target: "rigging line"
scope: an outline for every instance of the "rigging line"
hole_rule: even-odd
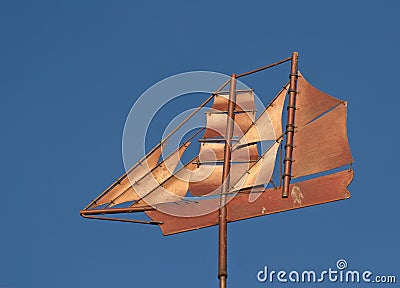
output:
[[[187,145],[190,141],[202,131],[206,128],[202,127],[197,131],[190,137],[180,146],[170,154],[160,163],[150,170],[144,175],[134,182],[138,182],[140,181],[148,175],[150,174],[163,163],[173,156],[173,154],[183,147]],[[111,204],[112,203],[124,195],[129,189],[129,188],[133,186],[131,185],[123,191],[119,195],[112,199],[110,203],[106,205],[105,209],[106,208],[108,208]]]
[[[240,89],[236,90],[236,93],[239,94],[243,94],[247,92],[254,92],[254,89],[250,88],[251,89]],[[214,92],[214,94],[219,95],[227,95],[227,96],[229,95],[229,91],[221,91],[217,92]]]
[[[264,66],[260,68],[253,70],[240,74],[239,74],[235,77],[238,78],[245,76],[262,71],[284,63],[289,61],[293,58],[291,57],[284,59],[280,61],[270,64],[266,66]]]
[[[136,220],[132,219],[116,218],[95,216],[81,215],[85,218],[100,220],[114,221],[121,222],[135,223],[139,224],[158,225],[163,224],[163,222],[159,221],[152,221]]]
[[[201,161],[193,162],[191,163],[193,164],[209,166],[218,166],[222,164],[223,162],[223,160],[214,160],[216,161],[208,160],[210,161],[199,162]],[[242,164],[255,162],[258,160],[250,160],[246,161],[230,161],[231,164]],[[211,164],[213,165],[210,165]]]
[[[250,170],[251,169],[260,161],[273,146],[277,143],[279,143],[280,139],[282,138],[285,133],[282,133],[280,137],[270,146],[268,148],[262,155],[243,173],[233,185],[232,184],[230,189],[231,189],[247,174]]]
[[[257,118],[249,127],[238,139],[236,143],[239,143],[240,140],[245,137],[246,133],[250,130],[261,117],[265,113],[267,113],[267,109],[272,106],[272,105],[274,102],[284,90],[288,90],[288,86],[289,82],[286,82],[286,83],[277,94],[274,98],[268,105],[261,114]],[[234,144],[232,148],[232,151],[234,151],[239,148],[241,147],[234,147],[238,144]],[[281,137],[282,137],[281,135],[278,139]]]
[[[120,177],[104,191],[88,204],[83,210],[86,210],[102,197],[112,189],[121,181],[127,177],[127,175],[151,155],[162,145],[180,128],[187,122],[203,107],[214,97],[214,94],[210,94],[212,95],[208,98],[197,108],[182,122],[172,131],[154,147],[144,156],[132,167],[125,173]],[[220,91],[229,83],[230,79],[228,79],[224,84],[219,87],[216,92]]]

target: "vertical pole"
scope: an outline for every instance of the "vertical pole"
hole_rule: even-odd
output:
[[[231,145],[234,127],[234,111],[236,100],[236,75],[232,74],[231,78],[228,108],[228,113],[226,130],[224,154],[223,174],[221,190],[221,198],[219,210],[219,223],[218,268],[219,288],[226,288],[227,270],[227,216],[226,199],[229,188],[230,177],[229,175],[231,163]]]
[[[292,160],[293,148],[293,143],[295,124],[295,114],[296,106],[295,108],[296,100],[297,89],[298,67],[298,52],[293,52],[292,54],[290,75],[289,102],[288,107],[287,105],[288,115],[286,129],[286,141],[285,148],[284,169],[283,180],[282,193],[282,197],[287,198],[289,193],[289,188],[291,177],[291,170],[293,159]]]

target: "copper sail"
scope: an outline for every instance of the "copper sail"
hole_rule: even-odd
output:
[[[299,74],[298,85],[297,109],[295,124],[296,128],[294,138],[293,162],[292,167],[292,177],[296,178],[329,170],[351,163],[352,159],[348,142],[346,131],[346,121],[347,103],[326,94],[320,91],[308,83],[301,74]]]
[[[135,165],[126,173],[122,177],[112,184],[109,188],[105,190],[99,198],[95,201],[93,203],[90,208],[92,208],[106,204],[112,205],[114,200],[131,188],[131,184],[130,177],[134,175],[139,178],[147,174],[151,170],[155,168],[160,157],[162,152],[163,145],[161,145],[155,150],[141,162]],[[133,201],[139,199],[139,195],[134,192],[130,193]]]

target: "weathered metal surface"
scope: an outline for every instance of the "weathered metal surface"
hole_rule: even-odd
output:
[[[153,169],[146,174],[140,177],[133,173],[128,176],[131,186],[122,193],[113,199],[111,206],[140,199],[150,191],[151,191],[160,185],[164,181],[172,175],[184,152],[190,144],[190,142],[184,144]]]
[[[296,100],[296,109],[297,107],[296,115],[295,126],[298,127],[305,125],[325,112],[339,104],[341,100],[333,97],[319,90],[306,81],[303,75],[299,72],[297,91],[298,89],[298,96]]]
[[[343,200],[349,198],[350,194],[346,188],[350,183],[353,178],[353,171],[346,170],[337,173],[301,182],[293,183],[289,186],[289,192],[288,199],[281,199],[280,188],[274,189],[268,189],[254,202],[249,205],[246,198],[243,197],[235,198],[228,204],[229,210],[228,221],[234,221],[290,210],[339,200]]]
[[[293,183],[289,186],[289,191],[288,199],[282,199],[280,187],[276,188],[266,189],[252,204],[248,200],[250,195],[241,194],[234,197],[227,203],[227,221],[230,222],[296,209],[349,198],[350,194],[346,188],[351,182],[353,178],[353,170],[345,170],[336,173],[304,181]],[[168,214],[157,211],[146,211],[146,213],[152,220],[164,222],[160,227],[164,235],[168,235],[202,228],[212,226],[218,224],[218,211],[195,217],[188,218],[191,215],[199,215],[204,211],[209,211],[210,207],[218,207],[217,199],[211,199],[198,202],[184,202],[179,205],[175,204],[163,204],[161,211],[168,211]],[[172,215],[187,215],[188,217],[177,217]]]
[[[297,88],[298,72],[298,55],[297,51],[292,53],[292,58],[290,74],[289,98],[289,102],[287,107],[288,113],[287,123],[286,128],[286,141],[285,148],[284,169],[283,178],[282,197],[288,197],[289,187],[291,176],[292,159],[293,147],[294,129],[295,123],[296,101]]]
[[[197,157],[196,157],[175,173],[160,183],[160,185],[147,192],[145,195],[142,195],[142,199],[136,202],[130,206],[134,207],[150,205],[155,205],[160,203],[173,202],[181,200],[186,194],[188,190],[190,176],[193,174],[191,173],[199,167],[192,162],[198,161]]]
[[[294,162],[292,168],[292,176],[295,178],[329,170],[348,164],[352,163],[352,157],[349,146],[346,130],[346,103],[342,103],[316,120],[298,129],[295,135],[294,143],[295,147],[293,155]]]

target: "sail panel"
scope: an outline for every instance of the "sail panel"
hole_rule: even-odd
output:
[[[236,91],[236,100],[235,111],[256,111],[256,109],[254,101],[254,94],[252,90],[248,90],[250,91]],[[229,93],[221,93],[215,95],[213,104],[211,108],[214,109],[221,111],[227,111],[228,109],[229,97]]]
[[[300,127],[305,125],[325,112],[331,109],[343,101],[333,97],[319,90],[306,81],[303,75],[299,72],[298,84],[297,89],[298,93],[296,99],[296,109],[295,126]]]
[[[224,157],[224,151],[225,143],[206,143],[201,143],[200,150],[199,158],[201,163],[210,162],[214,162],[223,161]],[[257,146],[255,143],[254,145],[244,146],[240,148],[233,150],[231,156],[231,162],[247,162],[256,160],[258,157],[258,151]]]
[[[206,125],[206,129],[204,133],[204,138],[214,138],[225,137],[227,121],[228,121],[228,115],[224,113],[215,113],[214,114],[215,110],[210,110],[210,113],[206,113],[207,122]],[[250,112],[246,113],[244,112],[235,114],[234,124],[234,128],[233,137],[241,137],[248,128],[252,125],[255,118],[255,112]]]
[[[142,163],[138,163],[136,167],[134,168],[124,177],[120,181],[116,182],[114,186],[110,190],[97,200],[95,204],[90,208],[93,208],[109,203],[119,195],[131,187],[130,177],[136,177],[140,178],[142,177],[151,170],[155,168],[161,155],[163,148],[164,144],[163,144],[158,148],[145,159]],[[135,195],[136,199],[133,200],[139,199],[139,195]]]
[[[298,129],[294,136],[294,142],[293,157],[294,161],[292,165],[292,177],[297,178],[302,176],[309,175],[329,170],[348,164],[352,163],[352,157],[348,142],[346,130],[346,103],[342,103],[330,111],[314,121]]]

